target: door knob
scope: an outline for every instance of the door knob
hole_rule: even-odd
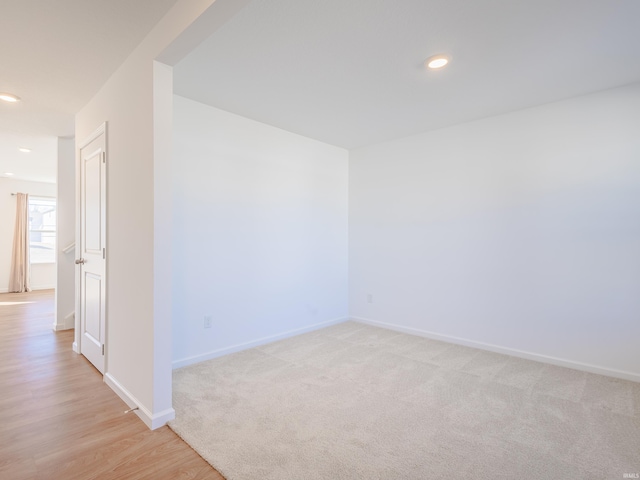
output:
[[[81,258],[76,260],[75,259],[75,264],[84,264],[86,263],[86,259]]]

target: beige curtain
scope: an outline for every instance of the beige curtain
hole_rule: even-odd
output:
[[[19,293],[31,291],[30,286],[29,236],[28,194],[16,193],[16,217],[13,244],[13,251],[10,275],[9,287],[9,291]]]

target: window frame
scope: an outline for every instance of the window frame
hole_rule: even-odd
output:
[[[29,217],[28,221],[29,225],[28,227],[29,239],[29,261],[30,265],[38,265],[55,264],[57,260],[56,250],[57,248],[57,215],[58,211],[57,198],[48,196],[38,195],[29,195],[28,200],[28,211]],[[31,210],[32,202],[36,203],[37,201],[53,202],[53,207],[55,222],[53,228],[32,228],[32,221]],[[53,234],[54,241],[53,242],[53,258],[42,261],[34,261],[32,253],[34,247],[32,245],[32,233]]]

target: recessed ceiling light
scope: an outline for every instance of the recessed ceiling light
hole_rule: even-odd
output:
[[[445,55],[440,54],[428,58],[425,62],[426,66],[431,69],[439,69],[445,66],[449,63],[450,59]]]
[[[21,152],[26,153],[30,153],[31,151],[31,149],[24,147],[20,147],[17,149]]]
[[[5,172],[4,175],[9,176],[13,176],[14,174],[9,172]]]
[[[0,100],[2,100],[10,103],[14,103],[20,101],[20,97],[10,93],[6,93],[2,92],[4,93],[0,93]]]

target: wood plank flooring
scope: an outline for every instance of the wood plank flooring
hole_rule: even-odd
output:
[[[222,476],[166,426],[151,432],[137,416],[123,413],[128,406],[102,381],[102,377],[84,357],[72,352],[73,330],[53,332],[54,293],[50,290],[23,294],[0,294],[0,478],[15,480],[27,479],[68,480],[113,479],[173,479],[224,480]]]

